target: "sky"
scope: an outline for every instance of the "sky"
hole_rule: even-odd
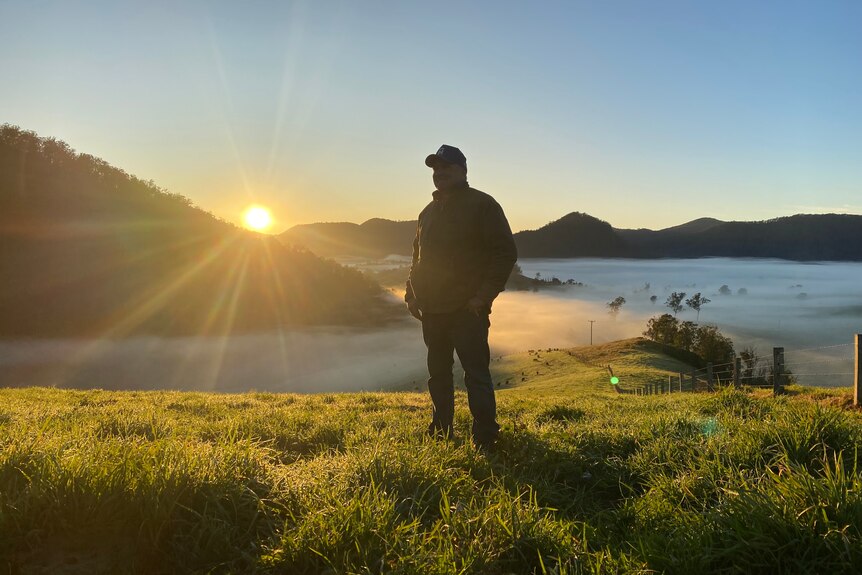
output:
[[[586,212],[619,228],[664,228],[705,216],[728,220],[760,220],[798,213],[862,213],[862,1],[632,1],[558,2],[350,0],[214,2],[206,1],[0,0],[0,121],[56,138],[192,201],[221,218],[240,223],[244,208],[254,202],[272,209],[276,233],[297,224],[325,221],[362,222],[372,217],[414,220],[434,189],[423,158],[444,143],[460,147],[468,159],[470,184],[498,199],[515,231],[534,229],[574,211]]]

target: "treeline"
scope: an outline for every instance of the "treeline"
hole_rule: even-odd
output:
[[[862,215],[830,214],[813,215],[799,214],[760,222],[721,222],[717,220],[704,228],[682,226],[661,231],[639,230],[618,230],[619,235],[632,247],[634,257],[666,257],[681,258],[710,256],[721,257],[748,257],[775,258],[802,261],[862,261],[862,252],[858,248],[862,243]]]
[[[301,248],[286,246],[275,238],[244,231],[192,205],[189,200],[129,174],[91,155],[77,153],[63,142],[4,124],[0,129],[0,284],[0,336],[52,336],[156,334],[223,334],[305,324],[364,324],[385,320],[390,312],[379,286],[359,273],[322,259]]]
[[[303,246],[321,257],[354,256],[372,258],[381,258],[391,255],[411,255],[413,241],[416,234],[417,221],[397,221],[375,218],[360,224],[344,222],[305,224],[295,226],[284,232],[279,236],[281,240],[290,245]]]
[[[587,214],[573,212],[536,230],[521,231],[514,235],[520,258],[545,257],[561,258],[594,257],[660,258],[747,257],[776,258],[801,261],[862,261],[862,252],[856,247],[862,244],[862,216],[834,214],[790,216],[761,222],[725,222],[705,217],[682,225],[656,231],[644,229],[630,230],[613,228],[610,224]],[[348,223],[322,223],[296,226],[281,236],[292,243],[303,245],[321,255],[380,257],[391,254],[410,255],[416,225],[416,221],[398,222],[376,219],[360,225]]]

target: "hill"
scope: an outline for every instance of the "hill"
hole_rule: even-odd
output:
[[[515,236],[519,257],[529,258],[534,257],[562,258],[583,257],[624,257],[632,255],[631,250],[608,223],[588,215],[577,212],[573,212],[536,230],[517,232]]]
[[[303,246],[321,257],[354,256],[376,259],[394,254],[410,256],[412,252],[412,243],[416,233],[417,221],[397,221],[375,218],[358,225],[353,223],[321,223],[297,225],[282,233],[279,238],[287,244]]]
[[[862,437],[862,417],[805,390],[777,399],[747,391],[640,396],[615,394],[598,364],[610,362],[619,373],[661,376],[679,365],[637,339],[593,348],[535,351],[494,361],[499,377],[517,378],[527,365],[547,372],[547,379],[502,386],[497,396],[502,433],[498,452],[485,457],[464,440],[471,426],[465,393],[456,392],[456,439],[437,443],[423,433],[431,409],[427,393],[404,392],[314,395],[72,391],[47,388],[0,391],[0,567],[16,573],[175,573],[179,572],[481,574],[526,573],[857,573],[862,567],[862,477],[857,446]]]
[[[727,222],[711,218],[700,218],[684,224],[660,230],[614,228],[608,223],[583,213],[573,212],[536,230],[522,231],[514,234],[520,258],[626,257],[639,258],[757,257],[807,261],[862,261],[862,252],[854,248],[862,242],[862,216],[834,214],[809,215],[801,214],[758,222]],[[308,247],[313,252],[327,256],[356,256],[376,258],[391,254],[410,255],[416,221],[395,222],[384,220],[370,220],[360,226],[346,223],[298,225],[280,236],[287,242]]]
[[[188,199],[142,180],[89,155],[76,153],[67,144],[4,124],[0,129],[0,278],[0,336],[121,336],[133,333],[182,334],[223,334],[238,331],[268,330],[287,325],[334,323],[362,324],[383,321],[391,311],[380,287],[357,272],[321,259],[307,251],[283,245],[278,239],[241,230],[192,205]]]
[[[835,214],[809,215],[800,214],[759,222],[721,222],[717,220],[696,220],[685,225],[658,231],[642,230],[616,230],[619,236],[641,257],[754,257],[775,258],[802,261],[828,260],[841,261],[862,261],[862,253],[854,247],[862,244],[862,216]]]

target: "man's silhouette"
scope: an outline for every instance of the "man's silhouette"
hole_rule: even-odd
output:
[[[413,250],[412,265],[406,287],[405,301],[411,314],[422,322],[424,340],[428,349],[429,390],[434,407],[429,433],[435,436],[452,435],[454,413],[453,352],[457,353],[464,370],[469,406],[473,416],[472,437],[476,446],[487,451],[494,446],[499,432],[494,391],[489,369],[490,355],[488,344],[489,315],[493,301],[503,289],[518,256],[510,227],[500,206],[491,196],[468,186],[466,158],[458,148],[444,145],[424,160],[433,171],[434,190],[433,199],[420,214]]]

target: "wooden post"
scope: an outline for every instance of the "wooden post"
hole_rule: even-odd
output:
[[[696,391],[696,374],[695,370],[692,370],[690,375],[691,377],[691,389],[693,392]]]
[[[734,364],[734,388],[740,388],[741,368],[741,357],[736,356]]]
[[[670,375],[668,375],[668,393],[672,393],[672,376]]]
[[[714,391],[714,380],[713,369],[713,365],[711,362],[707,364],[707,387],[710,392]]]
[[[682,372],[679,372],[679,391],[682,392],[683,392],[684,375]]]
[[[784,392],[783,385],[784,349],[784,347],[773,347],[773,392],[774,396],[780,395]]]
[[[854,405],[859,407],[862,403],[862,361],[860,361],[860,351],[862,351],[862,334],[855,334],[855,367],[854,374],[855,372],[854,387]]]

